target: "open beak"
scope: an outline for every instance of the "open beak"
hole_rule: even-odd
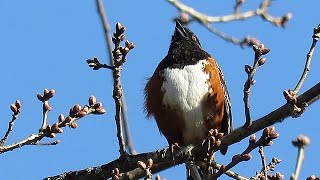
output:
[[[187,36],[187,34],[184,28],[179,22],[180,21],[176,21],[176,25],[174,35],[177,39],[178,37],[182,38],[186,38]]]

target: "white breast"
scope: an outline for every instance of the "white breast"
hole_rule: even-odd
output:
[[[193,143],[204,138],[203,136],[207,133],[207,129],[205,126],[203,111],[203,99],[208,96],[210,86],[208,85],[209,74],[204,73],[203,69],[205,64],[208,63],[204,60],[200,60],[196,65],[188,65],[181,69],[177,68],[168,68],[163,71],[164,81],[162,87],[162,91],[164,92],[163,103],[165,105],[180,111],[183,115],[185,125],[185,129],[183,133],[183,137],[184,143],[188,144]]]

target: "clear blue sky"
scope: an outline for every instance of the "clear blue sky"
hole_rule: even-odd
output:
[[[61,0],[51,1],[25,1],[3,0],[0,4],[0,40],[1,63],[0,70],[1,83],[0,104],[0,134],[4,133],[11,116],[9,105],[18,99],[22,102],[22,112],[7,143],[12,143],[36,132],[40,126],[42,115],[41,104],[36,97],[36,92],[42,92],[43,88],[56,89],[56,95],[50,102],[53,108],[49,115],[49,122],[54,123],[60,113],[67,114],[70,107],[77,103],[84,105],[90,95],[95,95],[108,111],[105,115],[88,117],[79,121],[77,129],[68,129],[56,138],[62,140],[58,146],[28,146],[0,155],[1,179],[38,179],[72,170],[77,170],[106,163],[118,157],[118,146],[115,133],[114,110],[110,72],[106,71],[93,71],[87,67],[85,60],[95,56],[107,63],[107,57],[103,33],[97,13],[94,1]],[[147,79],[160,61],[166,54],[174,27],[172,20],[178,11],[164,0],[146,1],[122,1],[122,5],[118,5],[116,1],[104,1],[105,7],[109,21],[112,26],[119,20],[127,29],[126,37],[137,46],[129,55],[122,74],[123,86],[128,108],[128,113],[133,143],[138,152],[147,152],[162,148],[167,145],[165,138],[161,136],[154,121],[146,119],[143,110],[143,89]],[[287,12],[294,14],[286,29],[277,28],[259,18],[225,24],[216,24],[217,28],[229,34],[240,38],[249,35],[256,37],[270,49],[266,64],[259,69],[255,77],[257,82],[253,87],[250,101],[253,120],[286,103],[281,92],[294,87],[302,71],[306,55],[310,45],[312,30],[320,22],[320,18],[316,15],[319,10],[320,2],[315,0],[305,2],[291,1],[274,1],[269,13],[280,16]],[[287,119],[283,124],[275,124],[280,136],[273,145],[265,149],[268,162],[274,156],[283,160],[276,168],[288,179],[294,168],[297,150],[291,146],[291,140],[301,133],[310,137],[311,143],[307,149],[300,177],[304,180],[308,175],[319,174],[319,151],[320,147],[318,121],[320,104],[316,102],[298,119]],[[204,49],[216,58],[224,72],[231,97],[235,127],[239,127],[244,121],[242,96],[243,85],[246,75],[243,69],[245,64],[252,64],[253,54],[251,49],[242,49],[215,36],[194,22],[190,27],[197,35]],[[233,1],[223,2],[202,1],[195,4],[193,0],[182,1],[203,12],[213,15],[229,14],[232,10]],[[250,178],[261,166],[257,151],[253,151],[253,160],[242,163],[233,170]],[[315,52],[310,72],[301,92],[318,82],[320,68],[319,47]],[[241,153],[247,144],[247,139],[239,144],[232,146],[226,156],[218,156],[218,162],[227,163],[235,153]],[[160,173],[162,177],[169,179],[183,179],[185,174],[183,165]],[[248,1],[243,10],[255,8],[257,3]],[[51,139],[44,139],[44,143]]]

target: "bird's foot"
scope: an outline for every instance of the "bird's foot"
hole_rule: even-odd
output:
[[[167,152],[169,151],[167,150],[170,150],[172,158],[172,159],[175,165],[175,150],[180,150],[181,148],[179,144],[178,143],[174,143],[172,144],[171,144],[163,149],[160,153],[161,153],[161,157],[163,158],[165,157]]]

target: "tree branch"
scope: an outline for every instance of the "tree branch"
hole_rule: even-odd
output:
[[[96,0],[96,5],[98,13],[100,17],[101,22],[103,26],[104,32],[107,48],[107,50],[109,58],[109,63],[113,68],[114,64],[112,50],[113,48],[111,35],[110,28],[107,18],[106,14],[105,16],[105,11],[103,7],[103,4],[101,0]],[[132,143],[131,140],[130,132],[128,126],[128,121],[126,104],[123,93],[120,99],[121,101],[121,118],[124,130],[125,145],[131,154],[136,154],[136,152]],[[120,85],[121,85],[120,79],[119,81]]]
[[[314,50],[317,43],[319,39],[320,35],[320,24],[315,28],[314,29],[312,38],[313,40],[310,49],[307,55],[305,66],[302,74],[299,81],[298,82],[296,86],[293,91],[294,94],[298,94],[298,92],[300,89],[303,83],[307,76],[307,72],[308,73],[310,69],[310,65]]]
[[[183,163],[190,157],[189,153],[194,157],[201,158],[206,154],[206,150],[203,149],[201,145],[188,145],[190,146],[185,146],[176,152],[175,157],[175,164],[173,162],[171,153],[166,153],[164,157],[160,152],[161,150],[145,153],[135,155],[131,155],[124,158],[120,158],[101,166],[96,167],[92,167],[82,170],[66,172],[62,174],[56,176],[45,178],[47,180],[61,179],[62,180],[80,179],[85,179],[100,180],[112,177],[112,169],[119,168],[120,173],[124,173],[132,170],[137,168],[137,161],[145,161],[148,159],[152,159],[154,163],[152,167],[152,173],[156,173],[169,168],[176,165]],[[291,117],[293,105],[289,103],[287,103],[282,106],[278,108],[266,115],[252,122],[252,124],[248,127],[241,127],[235,130],[221,139],[221,144],[219,147],[215,147],[213,151],[217,151],[238,142],[254,133],[259,131],[276,123],[283,122],[285,118]],[[299,103],[307,102],[310,106],[314,102],[319,99],[320,95],[320,82],[302,94],[297,98]],[[137,175],[137,173],[135,177],[140,178],[144,177],[144,174]]]

